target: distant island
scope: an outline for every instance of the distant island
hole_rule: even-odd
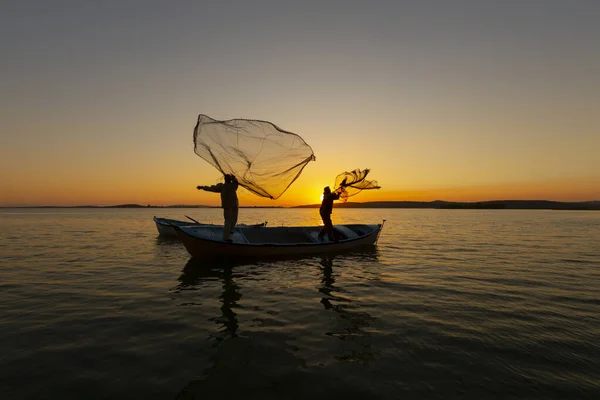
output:
[[[563,202],[543,200],[499,200],[476,202],[453,202],[437,200],[428,202],[406,201],[386,201],[364,202],[349,202],[345,203],[341,202],[336,203],[335,208],[412,208],[435,209],[528,209],[551,210],[600,210],[600,201],[570,202]],[[220,208],[220,206],[194,205],[172,205],[164,206],[129,204],[121,204],[123,205],[99,206],[90,205],[76,206],[29,206],[1,207],[2,208]],[[289,206],[240,206],[240,208],[318,208],[321,204],[311,204],[311,205]]]
[[[220,206],[198,205],[169,205],[165,206],[153,205],[127,204],[120,205],[115,205],[103,206],[91,205],[69,206],[0,206],[0,208],[221,208]],[[287,208],[282,206],[241,206],[238,208]]]
[[[499,200],[476,202],[453,202],[437,200],[429,202],[403,201],[358,202],[336,203],[335,208],[416,208],[439,209],[534,209],[557,210],[600,210],[600,201],[572,202],[563,202],[543,200]],[[321,204],[314,204],[293,207],[296,208],[318,208]]]

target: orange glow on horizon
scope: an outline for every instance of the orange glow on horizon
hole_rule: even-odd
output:
[[[80,205],[102,205],[133,204],[162,206],[173,205],[197,205],[220,206],[220,198],[219,194],[195,190],[195,186],[188,184],[182,185],[178,182],[161,185],[147,186],[143,184],[135,185],[114,185],[108,190],[106,186],[78,185],[63,181],[59,184],[25,185],[21,187],[9,186],[7,192],[3,192],[0,201],[0,206],[41,205],[73,206]],[[470,186],[423,189],[408,189],[404,190],[396,188],[364,191],[350,198],[348,202],[394,201],[429,201],[440,200],[462,202],[468,202],[492,200],[534,200],[583,201],[600,200],[600,179],[567,182],[563,181],[529,184]],[[277,201],[259,197],[242,188],[238,192],[240,206],[279,206],[283,207],[313,204],[319,204],[322,199],[322,189],[315,190],[315,182],[303,183],[305,185],[292,185]]]

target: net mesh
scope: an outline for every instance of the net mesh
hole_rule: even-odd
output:
[[[224,175],[229,174],[235,175],[240,185],[256,195],[272,199],[278,199],[299,176],[308,163],[315,160],[313,150],[299,135],[286,131],[267,121],[244,119],[234,119],[222,121],[216,120],[200,113],[194,132],[194,150],[196,154],[211,164]]]
[[[361,169],[356,169],[349,172],[344,172],[338,175],[335,180],[335,192],[340,194],[340,199],[345,202],[351,197],[359,193],[364,190],[380,189],[381,188],[375,180],[367,180],[366,178],[370,171],[370,169],[359,170]]]

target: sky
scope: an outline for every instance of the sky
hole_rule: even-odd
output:
[[[221,173],[194,153],[192,134],[199,113],[218,119],[244,118],[266,120],[301,136],[313,149],[317,160],[309,164],[296,182],[277,200],[263,199],[240,188],[240,204],[285,206],[318,203],[324,186],[332,185],[339,172],[368,167],[382,189],[353,196],[354,201],[393,200],[427,200],[474,201],[502,199],[600,200],[600,2],[594,0],[444,1],[225,1],[33,1],[0,2],[0,206],[31,205],[198,204],[219,205],[217,194],[195,190],[197,186],[218,183]]]

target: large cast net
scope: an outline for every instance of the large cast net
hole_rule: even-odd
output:
[[[200,113],[194,132],[194,150],[196,154],[211,164],[224,175],[229,174],[235,175],[240,185],[256,195],[273,199],[279,198],[299,176],[306,165],[315,158],[312,148],[298,135],[284,130],[270,122],[257,120],[243,119],[234,119],[222,121],[216,120]]]
[[[340,194],[340,199],[345,202],[348,198],[357,194],[364,190],[372,190],[381,188],[375,180],[367,180],[366,178],[370,171],[370,169],[359,170],[361,169],[356,169],[349,172],[344,172],[338,175],[335,181],[335,192]]]

